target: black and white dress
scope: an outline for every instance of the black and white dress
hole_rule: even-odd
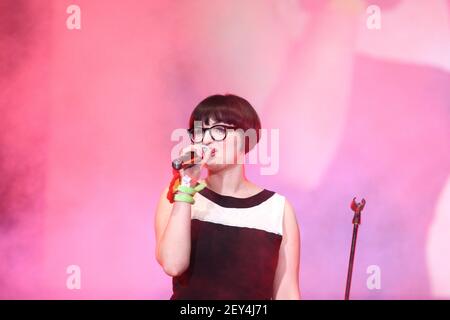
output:
[[[189,268],[182,274],[172,278],[173,290],[170,300],[187,299],[200,299],[223,300],[227,299],[244,300],[252,299],[259,300],[272,299],[274,278],[282,236],[285,197],[275,192],[265,189],[251,197],[239,198],[221,195],[209,189],[205,188],[194,196],[195,200],[191,210],[191,251]]]

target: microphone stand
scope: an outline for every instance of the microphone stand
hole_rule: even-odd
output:
[[[358,232],[358,228],[361,223],[361,212],[364,207],[366,202],[364,198],[361,201],[361,203],[358,203],[354,200],[357,198],[353,198],[350,208],[354,211],[354,216],[352,221],[353,227],[353,234],[348,268],[347,279],[345,295],[345,300],[349,300],[353,268],[357,236]]]

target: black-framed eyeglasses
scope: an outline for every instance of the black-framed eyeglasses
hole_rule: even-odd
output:
[[[220,125],[214,125],[209,128],[205,128],[201,127],[191,128],[187,130],[190,138],[193,143],[199,143],[203,142],[204,137],[207,130],[208,131],[209,130],[211,138],[215,141],[221,141],[225,139],[227,135],[227,129],[234,129],[237,127],[235,126],[218,124]]]

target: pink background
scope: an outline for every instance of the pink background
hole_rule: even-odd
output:
[[[302,238],[300,286],[303,299],[343,299],[352,229],[349,203],[354,196],[367,199],[360,228],[353,278],[352,297],[357,299],[450,298],[450,0],[390,1],[386,0],[284,1],[199,1],[1,0],[0,15],[0,298],[114,299],[169,299],[172,282],[155,260],[154,211],[161,192],[171,178],[170,153],[176,143],[169,138],[173,130],[184,127],[195,104],[210,94],[231,92],[249,99],[261,116],[263,128],[280,129],[279,171],[274,175],[261,175],[258,166],[249,166],[248,177],[260,185],[285,195],[295,207]],[[66,25],[68,5],[75,4],[81,8],[81,30],[69,30]],[[81,269],[81,290],[68,290],[66,267],[77,264]],[[381,30],[367,29],[367,7],[373,3],[381,8]],[[369,291],[367,267],[377,264],[381,271],[381,289]]]

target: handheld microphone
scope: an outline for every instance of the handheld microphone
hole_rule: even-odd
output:
[[[193,166],[196,164],[200,163],[203,158],[203,155],[198,155],[196,151],[191,151],[179,157],[172,161],[172,167],[176,170],[185,169]],[[204,153],[208,151],[209,147],[203,144],[202,148]]]

